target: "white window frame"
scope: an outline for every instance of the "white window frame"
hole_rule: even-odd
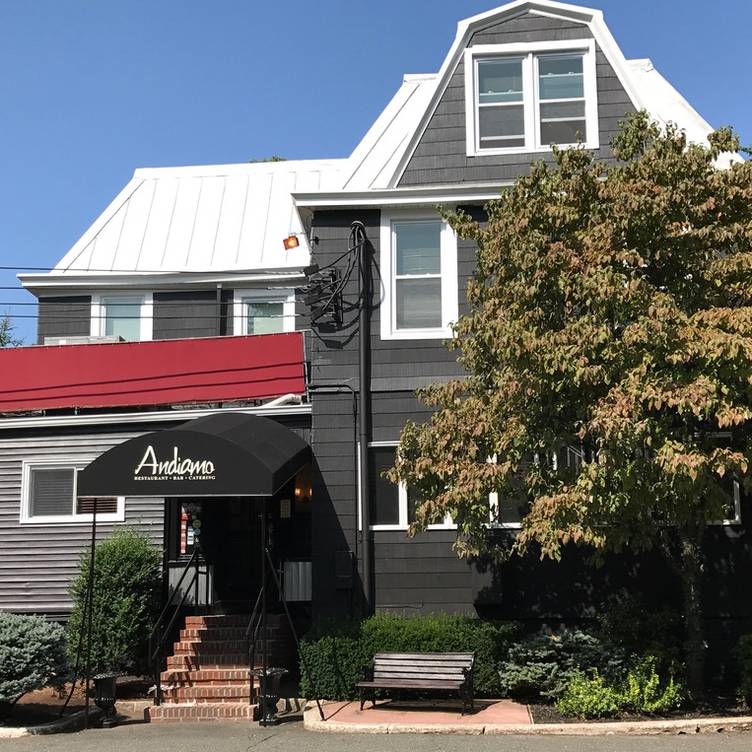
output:
[[[446,339],[452,337],[452,323],[456,322],[458,313],[457,237],[451,227],[434,212],[413,212],[396,211],[382,212],[380,231],[380,272],[382,283],[382,291],[380,309],[380,334],[382,340],[403,340]],[[396,325],[396,304],[395,224],[412,222],[441,222],[440,245],[441,287],[441,327],[425,328],[398,329]]]
[[[233,335],[248,336],[247,325],[247,310],[249,302],[258,303],[283,303],[283,332],[295,332],[295,294],[294,289],[284,288],[286,289],[235,289],[233,296]]]
[[[71,458],[59,457],[54,460],[23,460],[22,465],[22,478],[20,524],[25,525],[70,525],[91,522],[93,518],[93,514],[76,514],[75,509],[77,498],[77,492],[78,474],[88,463],[78,458]],[[47,470],[74,470],[72,508],[71,515],[32,516],[31,511],[32,506],[31,493],[31,472],[36,469]],[[125,497],[117,496],[117,511],[113,513],[97,513],[97,521],[105,523],[125,522]]]
[[[138,341],[151,341],[153,337],[153,314],[154,310],[153,293],[144,291],[136,291],[132,292],[104,292],[92,294],[91,303],[91,314],[90,335],[94,337],[105,336],[106,328],[106,307],[109,302],[118,300],[131,302],[140,301],[140,335]]]
[[[713,526],[737,526],[742,524],[741,515],[741,481],[736,478],[732,479],[733,487],[734,517],[710,522],[709,524]],[[719,431],[710,433],[709,438],[721,439],[725,438],[732,439],[732,433],[728,431]]]
[[[370,525],[369,530],[374,531],[405,531],[409,528],[408,515],[408,502],[407,487],[405,483],[399,482],[398,487],[399,522],[395,524]],[[362,532],[362,514],[363,502],[360,490],[361,461],[359,449],[360,443],[358,443],[358,529]],[[447,514],[444,523],[429,525],[426,530],[456,530],[457,526],[451,521],[451,517]],[[399,445],[399,441],[374,441],[368,443],[368,448],[390,447],[395,448]]]
[[[541,144],[540,139],[538,56],[549,54],[583,54],[583,79],[587,140],[583,145],[588,149],[599,149],[599,129],[595,43],[593,39],[579,39],[531,43],[518,43],[494,45],[477,45],[466,48],[464,55],[466,134],[466,154],[471,157],[495,155],[551,152],[551,146]],[[507,57],[522,58],[523,98],[525,137],[525,146],[480,148],[477,111],[478,103],[477,62],[485,58]],[[562,147],[571,146],[575,144],[558,144]]]

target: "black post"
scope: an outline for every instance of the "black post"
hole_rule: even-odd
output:
[[[85,700],[84,729],[89,729],[89,710],[90,700],[89,696],[91,672],[92,619],[95,578],[96,526],[97,508],[97,499],[95,496],[93,503],[89,573],[87,588],[87,638],[86,661]]]
[[[358,241],[359,278],[360,296],[358,336],[359,340],[359,447],[360,465],[359,494],[361,506],[362,543],[361,549],[363,586],[366,616],[372,612],[372,577],[370,521],[370,492],[368,478],[368,447],[370,432],[369,405],[369,393],[370,389],[369,374],[371,286],[370,281],[370,257],[367,251],[367,243],[363,224],[359,222],[352,222],[353,237]]]
[[[266,705],[266,699],[268,687],[268,634],[267,601],[266,583],[267,575],[266,567],[267,555],[267,509],[265,498],[261,503],[262,512],[261,529],[262,544],[261,549],[261,631],[263,643],[262,670],[259,685],[261,701],[261,706],[263,711],[261,721],[263,723]]]

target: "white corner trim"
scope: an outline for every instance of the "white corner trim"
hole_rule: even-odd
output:
[[[595,42],[591,37],[581,39],[490,45],[474,45],[465,48],[463,55],[465,78],[465,118],[466,156],[471,157],[519,154],[538,154],[551,152],[551,146],[541,143],[539,109],[538,55],[555,52],[566,53],[583,53],[583,91],[585,102],[585,120],[588,137],[583,146],[587,149],[596,150],[600,147],[598,108],[597,77]],[[477,61],[485,57],[507,57],[521,58],[522,64],[525,145],[506,148],[481,148],[479,141],[479,128],[477,120]],[[562,144],[563,148],[575,144]]]
[[[75,508],[77,493],[78,474],[90,462],[97,458],[92,455],[89,460],[84,460],[79,456],[73,457],[62,454],[46,458],[22,461],[22,479],[20,521],[20,525],[69,525],[93,522],[93,514],[75,514]],[[31,471],[37,469],[71,469],[75,471],[74,477],[71,515],[42,516],[36,517],[31,515]],[[97,521],[102,523],[125,522],[125,497],[117,496],[117,512],[97,514]]]
[[[382,340],[409,340],[446,339],[452,337],[451,325],[458,319],[457,236],[450,226],[440,218],[436,212],[396,211],[382,211],[380,230],[380,271],[381,283],[380,306],[380,335]],[[396,326],[394,266],[394,222],[410,222],[412,221],[440,221],[442,225],[440,240],[441,290],[442,326],[434,329],[398,329]]]
[[[233,335],[248,335],[246,310],[248,301],[272,303],[283,303],[283,332],[295,332],[295,293],[293,288],[281,288],[277,289],[269,288],[262,289],[256,288],[235,288],[233,295]]]

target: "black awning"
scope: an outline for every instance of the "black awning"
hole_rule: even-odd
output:
[[[270,419],[239,413],[225,413],[191,420],[177,427],[154,432],[128,440],[103,454],[78,474],[78,496],[163,496],[167,497],[230,496],[272,496],[310,460],[310,448],[306,441],[288,428]]]

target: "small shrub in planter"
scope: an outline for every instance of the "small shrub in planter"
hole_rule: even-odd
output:
[[[65,635],[63,628],[58,624],[50,622],[41,617],[20,615],[0,611],[0,716],[1,718],[12,704],[25,693],[43,688],[50,685],[62,685],[67,674]]]
[[[501,691],[510,697],[531,702],[545,702],[557,699],[577,675],[597,671],[606,678],[623,675],[627,662],[623,651],[600,637],[580,630],[565,630],[557,634],[539,634],[512,645],[505,660],[501,662],[499,674]]]
[[[95,582],[93,602],[91,664],[92,674],[112,672],[140,674],[147,672],[147,649],[148,637],[156,614],[161,558],[160,553],[150,546],[146,537],[131,530],[120,530],[98,545],[95,556]],[[72,661],[82,639],[85,648],[87,630],[84,615],[89,569],[89,556],[86,552],[82,557],[80,573],[71,588],[74,605],[68,625],[68,644]]]
[[[747,706],[752,707],[752,634],[748,634],[741,637],[736,648],[736,656],[739,666],[739,691],[740,699],[745,702]]]
[[[621,710],[621,698],[619,692],[607,683],[597,672],[589,679],[584,674],[577,674],[573,677],[556,704],[557,710],[567,716],[589,719],[612,717]]]

